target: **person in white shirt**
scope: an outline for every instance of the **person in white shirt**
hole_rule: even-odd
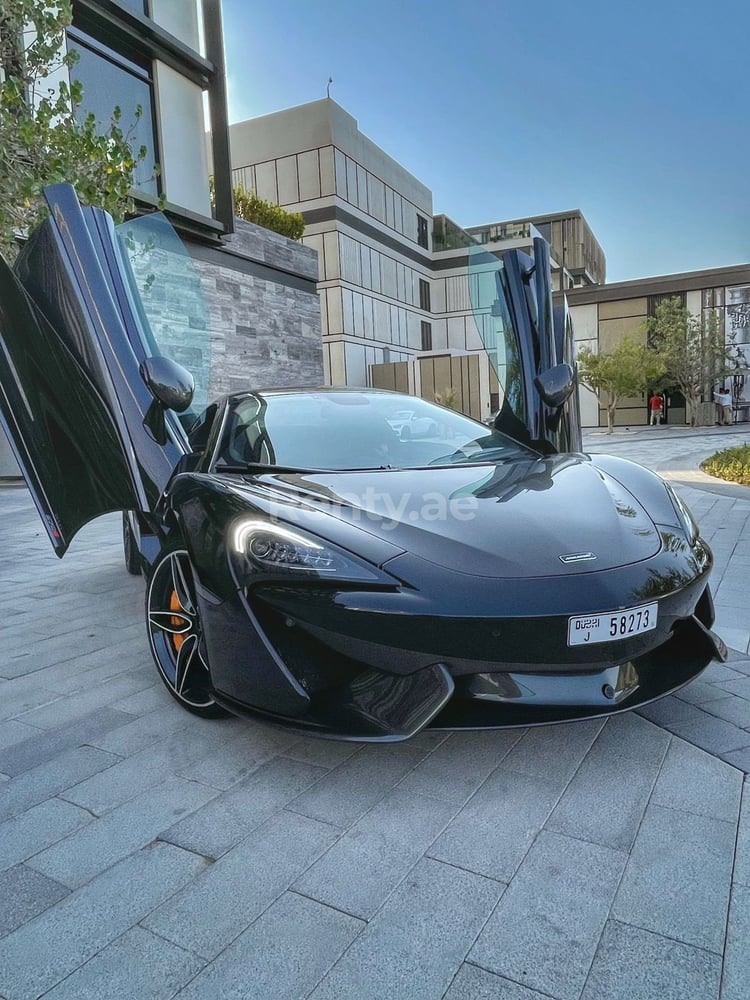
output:
[[[720,390],[714,392],[714,399],[717,406],[717,415],[719,418],[718,423],[725,425],[731,425],[733,422],[732,397],[731,393],[727,391],[726,387],[722,386]]]

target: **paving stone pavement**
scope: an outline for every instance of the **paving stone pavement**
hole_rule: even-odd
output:
[[[714,665],[681,693],[633,714],[569,725],[492,733],[423,733],[405,745],[378,747],[316,741],[241,720],[202,721],[183,712],[169,697],[152,670],[142,621],[143,583],[123,572],[118,516],[110,515],[85,528],[61,563],[53,554],[25,488],[0,488],[0,596],[4,610],[0,647],[0,1000],[226,1000],[250,998],[298,1000],[747,1000],[750,995],[750,786],[743,772],[750,771],[750,596],[750,492],[709,481],[696,472],[697,460],[744,434],[653,429],[587,437],[587,447],[643,461],[677,483],[714,549],[718,631],[735,650],[727,665]]]
[[[719,483],[699,470],[699,463],[717,450],[748,442],[750,434],[732,427],[703,430],[678,427],[642,429],[610,435],[598,433],[587,435],[586,446],[592,452],[609,452],[651,467],[676,487],[696,518],[714,554],[714,567],[711,580],[716,610],[716,629],[731,649],[727,664],[712,664],[701,677],[680,692],[642,709],[639,714],[746,772],[750,772],[750,657],[750,487]]]

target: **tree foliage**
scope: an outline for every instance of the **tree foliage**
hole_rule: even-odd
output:
[[[433,397],[434,401],[439,404],[451,409],[456,409],[459,401],[457,390],[454,387],[450,386],[445,388],[442,392],[436,392]]]
[[[619,403],[623,398],[642,395],[664,375],[665,363],[656,351],[638,342],[634,335],[624,337],[611,354],[595,354],[588,348],[583,348],[578,356],[578,377],[581,382],[596,393],[601,401],[603,393],[607,411],[608,433],[612,433],[616,411]]]
[[[711,400],[713,385],[734,371],[720,318],[714,311],[709,312],[704,320],[691,314],[678,297],[672,297],[659,304],[653,317],[647,320],[646,326],[650,342],[664,360],[667,379],[677,386],[685,397],[688,422],[694,424],[698,419],[700,401],[706,399]]]
[[[83,90],[80,82],[63,79],[78,60],[76,51],[65,51],[65,30],[72,20],[71,0],[3,0],[0,9],[0,252],[7,257],[15,256],[18,237],[23,237],[47,215],[42,190],[47,185],[63,182],[73,183],[82,202],[103,207],[119,222],[132,207],[131,192],[135,165],[147,156],[145,147],[133,151],[130,140],[133,126],[142,113],[140,107],[127,112],[133,120],[125,125],[122,110],[115,106],[108,127],[101,127],[94,114],[82,115]]]
[[[253,191],[249,191],[239,184],[233,189],[234,206],[235,214],[242,219],[256,224],[285,236],[293,240],[298,240],[302,237],[305,227],[303,214],[289,212],[276,204],[258,197]]]

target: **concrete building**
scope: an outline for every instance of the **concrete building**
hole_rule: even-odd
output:
[[[267,230],[233,219],[221,9],[220,0],[130,0],[114,5],[106,0],[81,0],[74,6],[74,19],[66,41],[80,56],[70,75],[83,83],[82,113],[93,112],[106,123],[115,104],[122,106],[124,127],[138,104],[143,113],[134,126],[133,145],[147,147],[147,156],[137,168],[134,193],[137,209],[148,214],[162,200],[163,212],[180,234],[200,278],[200,288],[189,294],[183,247],[169,245],[160,249],[158,282],[143,297],[162,349],[186,365],[196,376],[196,403],[247,385],[317,384],[323,379],[319,312],[315,284],[318,264],[313,251]],[[210,116],[209,143],[205,142],[204,93]],[[215,208],[210,201],[209,174],[214,178]],[[142,266],[154,256],[142,252],[139,260]]]
[[[603,250],[579,208],[571,211],[530,217],[475,227],[470,227],[465,231],[483,244],[498,244],[506,248],[525,240],[530,245],[533,235],[540,235],[548,242],[553,262],[553,275],[556,281],[558,290],[567,290],[576,287],[603,284],[606,279],[606,259]]]
[[[605,252],[579,209],[464,228],[445,215],[433,215],[431,191],[359,131],[356,120],[331,99],[325,99],[230,126],[232,176],[234,183],[256,191],[258,195],[304,215],[307,226],[303,241],[318,250],[325,376],[330,383],[390,387],[430,397],[452,390],[462,410],[483,418],[497,407],[500,389],[486,357],[478,327],[483,321],[472,284],[472,263],[477,252],[497,255],[515,248],[530,252],[535,237],[542,236],[550,246],[554,286],[567,294],[577,343],[609,352],[626,333],[639,333],[659,302],[676,294],[696,317],[710,309],[721,310],[729,342],[741,348],[735,385],[741,402],[750,397],[750,265],[607,284]],[[623,425],[648,423],[646,398],[623,401],[616,420]],[[606,414],[593,393],[581,388],[583,426],[606,425]],[[668,394],[667,420],[685,422],[685,401],[675,392]],[[738,417],[744,419],[749,409],[739,406]]]
[[[434,335],[431,277],[432,196],[430,190],[358,130],[356,120],[333,101],[327,99],[230,126],[233,174],[234,181],[291,211],[302,211],[307,225],[303,242],[318,251],[325,376],[333,384],[368,385],[371,365],[405,360],[419,351],[430,349]]]
[[[478,332],[468,279],[471,254],[483,244],[492,254],[516,247],[530,251],[534,236],[545,235],[553,244],[553,267],[564,285],[601,280],[605,266],[603,254],[580,211],[465,230],[443,214],[434,217],[431,190],[358,130],[357,120],[328,98],[230,126],[232,180],[261,197],[304,215],[306,226],[303,242],[318,250],[325,376],[333,384],[392,386],[429,397],[453,391],[464,409],[478,417],[487,416],[498,403],[498,387]]]
[[[696,271],[571,289],[567,294],[576,341],[579,348],[586,346],[595,352],[609,353],[626,335],[634,335],[646,343],[645,320],[655,315],[656,307],[665,300],[676,296],[695,317],[704,317],[711,311],[718,315],[738,366],[736,376],[731,380],[739,404],[736,408],[736,420],[747,421],[750,409],[750,263],[728,267]],[[617,411],[616,424],[623,426],[648,424],[647,397],[624,399]],[[593,393],[581,386],[581,412],[583,426],[606,426],[606,413]],[[667,423],[685,424],[685,399],[676,391],[667,394]]]

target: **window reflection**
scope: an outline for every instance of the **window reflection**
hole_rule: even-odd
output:
[[[520,349],[508,305],[504,266],[499,258],[482,248],[478,247],[469,251],[468,283],[473,317],[482,342],[497,376],[502,397],[500,410],[504,411],[506,422],[503,429],[515,434],[526,419],[526,406]]]
[[[104,129],[109,125],[114,107],[119,106],[122,110],[121,129],[129,137],[131,147],[136,153],[143,145],[147,151],[145,159],[137,163],[134,174],[134,185],[138,190],[156,197],[159,193],[154,167],[158,160],[153,120],[152,101],[152,85],[149,72],[145,68],[123,58],[99,43],[78,31],[68,30],[70,47],[78,53],[79,59],[71,71],[71,78],[80,82],[83,87],[83,101],[76,113],[81,120],[91,112]],[[142,108],[142,116],[136,120],[135,113],[138,106]]]
[[[116,3],[120,6],[139,14],[148,15],[148,0],[116,0]]]
[[[463,415],[420,399],[387,393],[340,390],[328,392],[250,394],[239,401],[233,409],[221,448],[221,461],[230,466],[267,465],[298,469],[401,469],[474,464],[497,464],[533,454],[513,440]]]
[[[153,213],[120,225],[117,230],[135,309],[140,318],[147,354],[164,354],[185,367],[195,378],[195,391],[192,410],[197,412],[207,405],[211,370],[212,346],[208,306],[203,293],[200,276],[185,246],[162,213]]]

